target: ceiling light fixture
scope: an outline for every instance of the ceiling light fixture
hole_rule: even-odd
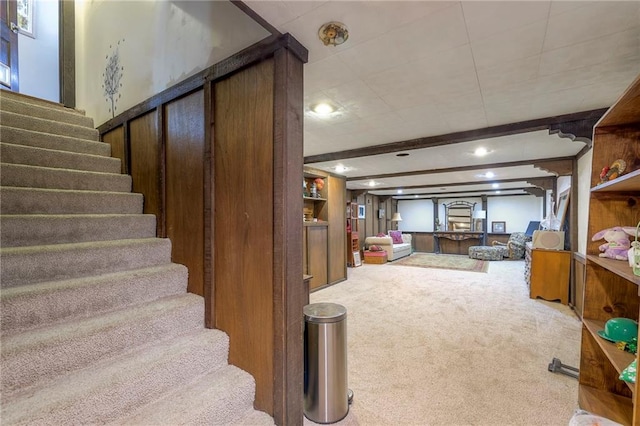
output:
[[[342,173],[348,170],[349,169],[345,166],[341,164],[337,164],[339,165],[335,166],[335,171],[338,173]]]
[[[328,103],[319,103],[312,107],[313,112],[320,115],[328,115],[332,113],[336,110],[335,107]]]
[[[403,192],[403,190],[402,189],[398,189],[397,192],[397,194],[402,194]]]
[[[488,153],[487,149],[483,147],[479,147],[474,151],[474,155],[479,156],[483,156],[487,154]]]
[[[324,24],[319,28],[318,32],[318,36],[325,46],[337,46],[342,44],[348,40],[349,34],[347,27],[341,22],[332,21]]]
[[[486,171],[485,177],[488,178],[492,178],[496,175],[493,172],[489,171],[487,173]]]
[[[492,188],[498,188],[499,186],[499,184],[497,183],[493,183],[492,186]]]
[[[371,180],[368,185],[371,187],[372,187],[376,186],[376,182],[372,180]]]

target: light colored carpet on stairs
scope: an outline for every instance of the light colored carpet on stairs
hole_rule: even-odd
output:
[[[311,294],[311,303],[330,302],[342,304],[347,308],[349,387],[354,393],[354,400],[347,417],[335,425],[567,425],[577,407],[577,380],[548,370],[548,365],[555,356],[567,365],[578,366],[581,323],[569,307],[557,303],[530,299],[523,277],[524,261],[490,262],[488,274],[470,272],[370,264],[348,269],[348,280]],[[305,418],[304,425],[315,424]]]

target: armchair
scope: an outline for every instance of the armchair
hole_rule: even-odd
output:
[[[498,247],[506,247],[508,253],[507,257],[511,259],[522,259],[525,253],[526,243],[527,241],[531,241],[531,238],[527,236],[524,232],[515,232],[511,234],[507,243],[503,243],[498,241],[493,241],[491,246]]]

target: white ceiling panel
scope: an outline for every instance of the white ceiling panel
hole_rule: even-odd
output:
[[[283,33],[289,32],[309,50],[309,61],[304,67],[304,156],[331,155],[332,161],[307,160],[309,166],[330,170],[339,163],[352,167],[347,176],[387,175],[415,171],[575,156],[586,144],[549,134],[546,130],[428,148],[408,149],[409,157],[396,157],[397,150],[386,154],[376,154],[368,148],[402,142],[471,131],[480,138],[494,125],[518,128],[518,123],[609,107],[640,72],[640,1],[467,1],[463,2],[409,1],[286,1],[246,1],[248,5]],[[380,178],[387,184],[398,186],[436,182],[455,192],[453,184],[470,179],[471,171],[452,173],[427,173],[416,176]],[[341,21],[349,28],[349,39],[341,46],[326,46],[317,38],[318,27],[329,21]],[[549,174],[530,166],[499,169],[505,180]],[[321,117],[311,112],[312,105],[326,100],[338,109],[329,116]],[[482,159],[469,154],[479,144],[493,151]],[[354,158],[344,152],[361,149]],[[516,181],[514,188],[529,185],[523,181]]]

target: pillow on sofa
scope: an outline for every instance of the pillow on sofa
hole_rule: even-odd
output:
[[[378,237],[384,237],[387,236],[383,233],[379,233],[375,236]]]
[[[403,243],[401,231],[389,231],[389,235],[392,239],[392,243],[395,244],[401,244]]]
[[[384,250],[383,249],[381,246],[377,245],[372,245],[370,246],[369,247],[369,251],[375,252],[380,251]]]

